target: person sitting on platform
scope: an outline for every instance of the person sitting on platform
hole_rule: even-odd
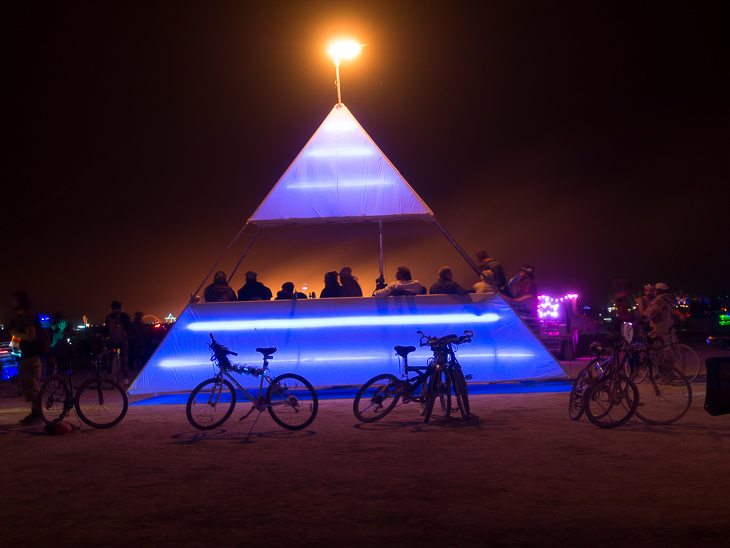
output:
[[[473,292],[477,293],[488,294],[493,294],[497,293],[494,280],[494,272],[491,270],[483,270],[480,281],[474,284],[473,288]]]
[[[342,287],[338,280],[338,273],[335,271],[325,273],[324,280],[325,286],[320,294],[320,298],[325,298],[342,297]]]
[[[245,273],[246,283],[238,290],[238,300],[241,301],[264,300],[271,300],[272,296],[271,290],[262,283],[257,281],[257,272],[249,271]]]
[[[362,290],[358,282],[356,277],[352,276],[352,269],[349,267],[343,267],[340,272],[339,276],[342,287],[342,297],[362,297],[363,295]]]
[[[384,298],[389,296],[414,295],[422,295],[426,294],[426,288],[420,284],[417,280],[413,280],[409,268],[404,266],[399,266],[396,272],[396,281],[389,284],[384,288],[374,292],[375,298]]]
[[[444,266],[439,269],[438,273],[439,277],[437,282],[431,285],[429,292],[431,294],[464,294],[476,292],[474,289],[466,289],[453,280],[453,274],[451,268],[447,266]]]
[[[307,299],[307,295],[301,292],[295,291],[295,285],[291,282],[285,282],[282,286],[282,290],[278,292],[275,300],[290,300]]]
[[[237,299],[236,294],[229,284],[228,284],[226,275],[222,270],[215,273],[213,282],[204,289],[204,298],[206,302],[217,302],[236,301]]]

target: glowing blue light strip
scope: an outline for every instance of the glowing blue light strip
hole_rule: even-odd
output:
[[[326,181],[327,182],[308,181],[306,180],[287,184],[285,188],[289,190],[330,189],[337,188],[350,188],[363,187],[386,186],[391,186],[395,184],[395,181],[389,180],[379,180],[373,181],[365,179],[366,180],[340,180],[336,182]]]
[[[276,369],[276,365],[291,364],[302,364],[329,362],[343,363],[370,361],[388,359],[382,355],[361,357],[348,354],[329,358],[280,358],[271,366]],[[508,352],[461,354],[459,358],[478,359],[490,361],[500,360],[509,361],[516,359],[534,358],[535,354],[531,352]],[[196,359],[192,357],[184,360],[174,359],[162,360],[159,367],[168,368],[205,367],[211,366],[208,355]],[[411,364],[415,365],[418,360],[424,361],[432,356],[428,354],[411,354],[409,358]],[[241,361],[231,360],[235,363],[243,363],[247,360]]]
[[[304,329],[315,328],[402,325],[425,325],[459,323],[492,323],[499,320],[499,315],[492,313],[480,315],[462,314],[425,315],[413,316],[371,316],[331,317],[292,319],[263,319],[196,322],[189,324],[188,329],[195,331],[250,331],[262,329]]]

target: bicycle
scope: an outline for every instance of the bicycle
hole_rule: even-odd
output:
[[[583,398],[583,405],[586,415],[593,424],[602,428],[612,428],[622,425],[634,415],[639,404],[639,392],[635,383],[624,374],[620,356],[626,345],[626,339],[616,334],[609,334],[606,338],[613,342],[612,356],[610,360],[603,365],[603,374],[591,383],[585,391]]]
[[[403,361],[401,379],[390,373],[380,374],[367,381],[356,394],[353,404],[353,410],[357,419],[366,423],[378,421],[389,414],[400,400],[404,404],[417,401],[421,408],[420,414],[424,417],[424,422],[429,422],[436,399],[440,400],[444,416],[448,418],[453,410],[451,406],[451,391],[453,387],[459,410],[463,419],[469,420],[469,403],[465,377],[455,356],[454,346],[471,341],[474,332],[466,331],[464,336],[449,335],[441,338],[429,337],[418,331],[421,336],[419,346],[431,346],[435,356],[430,358],[426,366],[412,366],[408,364],[408,355],[416,350],[415,346],[395,346],[394,351]],[[412,372],[416,376],[409,376]]]
[[[598,377],[602,376],[608,364],[612,359],[611,355],[606,353],[606,349],[599,342],[595,341],[588,347],[594,357],[583,370],[580,371],[575,380],[569,398],[569,417],[575,421],[579,420],[585,412],[584,403],[584,397],[585,393],[590,386]]]
[[[656,339],[649,337],[641,344],[634,345],[629,349],[627,358],[633,363],[638,364],[629,377],[637,387],[639,394],[639,402],[635,414],[639,418],[645,422],[656,425],[667,425],[675,422],[685,415],[691,405],[692,399],[692,390],[690,381],[679,369],[665,361],[656,362],[657,353],[651,350],[656,343]]]
[[[652,359],[662,367],[665,365],[670,365],[677,369],[690,383],[697,378],[701,370],[701,361],[696,351],[686,344],[679,342],[677,332],[678,330],[676,324],[671,327],[669,341],[664,341],[659,338],[653,339],[654,343],[650,348]]]
[[[237,393],[233,385],[253,404],[249,412],[238,420],[244,420],[254,411],[262,412],[266,409],[274,421],[284,428],[291,430],[300,430],[310,425],[317,415],[318,407],[318,399],[315,390],[307,380],[297,374],[287,373],[272,378],[268,373],[269,369],[268,364],[277,350],[273,347],[255,349],[263,355],[263,366],[259,368],[252,366],[231,364],[227,356],[237,354],[218,343],[211,332],[211,343],[206,344],[212,352],[211,360],[218,369],[216,375],[200,383],[191,393],[186,404],[186,415],[192,426],[201,430],[210,430],[223,424],[232,414],[237,401]],[[233,372],[260,378],[257,395],[251,395],[231,374]],[[264,394],[264,380],[267,384],[267,389]]]
[[[104,352],[93,357],[89,365],[75,371],[68,371],[66,376],[55,374],[51,375],[42,383],[39,396],[40,400],[41,419],[47,424],[65,418],[73,408],[81,420],[90,426],[96,428],[110,428],[122,421],[128,411],[128,397],[123,388],[115,381],[102,375]],[[82,382],[74,395],[73,377],[79,373],[89,369],[93,370],[94,376]]]

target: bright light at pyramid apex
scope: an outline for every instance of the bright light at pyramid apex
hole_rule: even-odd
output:
[[[351,59],[358,55],[361,51],[363,45],[359,44],[353,40],[343,42],[338,42],[331,46],[327,53],[333,57],[343,59]]]

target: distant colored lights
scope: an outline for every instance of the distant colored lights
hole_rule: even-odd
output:
[[[559,298],[554,298],[549,296],[543,295],[538,296],[538,314],[540,319],[546,318],[549,319],[557,319],[560,314],[560,306],[564,301],[577,299],[578,295],[576,294],[568,294]]]

